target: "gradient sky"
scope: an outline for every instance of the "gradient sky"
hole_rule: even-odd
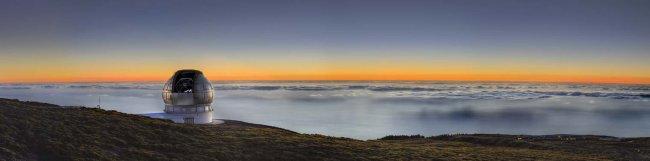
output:
[[[476,0],[422,1],[378,1],[374,0],[326,1],[271,1],[265,0],[255,1],[215,0],[207,1],[87,0],[43,1],[21,0],[0,0],[0,82],[162,81],[168,78],[176,69],[191,68],[203,70],[211,80],[458,80],[650,83],[650,1],[598,0],[480,1]]]

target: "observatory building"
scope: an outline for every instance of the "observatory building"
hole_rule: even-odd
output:
[[[213,110],[211,106],[213,99],[213,89],[208,79],[204,76],[202,72],[197,70],[179,70],[166,82],[163,88],[162,97],[165,104],[165,118],[170,119],[177,123],[200,124],[212,123],[212,115]]]

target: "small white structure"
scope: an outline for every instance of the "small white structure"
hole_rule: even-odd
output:
[[[162,94],[162,98],[165,104],[164,114],[163,118],[169,119],[177,123],[198,124],[203,124],[212,123],[213,119],[213,110],[211,106],[213,99],[214,92],[212,86],[207,78],[203,74],[201,71],[195,70],[179,70],[168,80],[164,86]]]

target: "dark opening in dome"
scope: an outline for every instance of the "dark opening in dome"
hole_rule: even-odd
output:
[[[194,86],[195,79],[197,74],[200,74],[200,72],[195,70],[181,70],[176,73],[174,78],[173,83],[172,91],[175,93],[192,93],[195,91]]]

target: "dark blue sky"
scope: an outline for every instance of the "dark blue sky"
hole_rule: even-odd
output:
[[[83,55],[85,59],[99,59],[117,55],[125,59],[138,59],[159,56],[174,57],[190,55],[202,59],[225,59],[233,57],[246,60],[261,57],[271,61],[315,59],[328,59],[322,63],[344,63],[371,58],[391,60],[408,59],[423,60],[432,59],[483,63],[488,68],[502,64],[501,58],[512,62],[510,66],[494,67],[494,71],[526,63],[526,59],[539,59],[537,67],[555,70],[553,61],[572,69],[595,68],[611,60],[604,73],[586,73],[593,75],[609,75],[624,71],[625,76],[648,76],[641,69],[649,69],[650,23],[650,1],[606,0],[544,0],[536,1],[518,0],[496,1],[460,0],[438,1],[364,1],[360,0],[342,1],[170,1],[153,0],[125,1],[118,0],[104,1],[56,1],[0,0],[0,52],[5,55],[19,56],[48,54],[72,57]]]

